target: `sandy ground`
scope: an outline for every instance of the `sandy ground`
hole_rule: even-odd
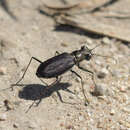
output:
[[[80,49],[81,45],[86,45],[90,48],[92,48],[99,43],[104,42],[104,45],[97,48],[93,51],[102,55],[110,56],[116,59],[117,63],[112,59],[108,59],[101,57],[95,57],[89,62],[85,61],[81,64],[94,72],[95,72],[96,82],[102,88],[97,88],[101,95],[97,96],[92,95],[91,91],[93,91],[93,83],[89,74],[80,70],[76,67],[72,68],[83,77],[85,90],[87,96],[90,103],[86,107],[84,104],[84,98],[81,89],[80,80],[74,75],[69,72],[64,74],[61,82],[50,89],[49,94],[44,95],[42,98],[40,96],[44,91],[46,86],[36,77],[35,72],[39,64],[39,63],[33,60],[24,78],[21,82],[22,86],[20,87],[14,87],[13,92],[9,89],[0,92],[0,130],[66,130],[64,129],[85,130],[126,130],[130,130],[130,48],[126,45],[119,41],[105,37],[97,38],[93,38],[89,37],[83,33],[79,34],[65,31],[56,31],[54,21],[50,18],[41,14],[36,10],[38,6],[42,4],[42,1],[38,0],[28,0],[30,1],[22,0],[14,0],[9,2],[10,9],[17,18],[17,21],[13,19],[0,7],[0,82],[0,89],[4,89],[10,87],[10,85],[15,83],[20,79],[32,55],[42,61],[44,61],[53,56],[54,56],[56,51],[63,52],[72,52],[73,50]],[[47,0],[43,2],[51,4],[61,4],[58,0],[53,1]],[[124,0],[126,3],[125,11],[130,12],[129,0]],[[114,10],[121,10],[122,4],[115,6]],[[50,80],[45,80],[48,84],[52,83],[55,79],[48,79]],[[102,73],[106,74],[104,78],[96,77]],[[26,112],[34,101],[36,102],[26,114]],[[129,18],[124,24],[130,24]],[[36,104],[40,99],[42,99],[37,107]],[[87,41],[87,43],[83,42]]]

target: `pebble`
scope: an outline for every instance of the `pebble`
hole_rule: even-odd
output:
[[[62,41],[61,46],[66,47],[68,46],[68,44],[64,42],[63,43]]]
[[[16,123],[14,123],[13,126],[14,128],[18,128],[18,124]]]
[[[6,67],[0,67],[0,75],[4,75],[8,72],[7,71]]]
[[[111,109],[110,114],[110,115],[114,115],[115,114],[115,110],[113,109]]]
[[[127,107],[123,108],[123,111],[129,114],[130,114],[130,107]]]
[[[37,31],[39,30],[38,26],[34,25],[32,26],[32,30]]]
[[[126,92],[127,88],[127,87],[122,85],[119,89],[121,93],[122,92]]]
[[[97,65],[101,65],[102,64],[100,60],[95,59],[95,62]]]
[[[4,104],[8,112],[8,110],[13,110],[14,108],[13,104],[8,100],[6,100],[8,99],[4,100]]]
[[[74,126],[70,125],[68,125],[67,124],[66,129],[74,129]]]
[[[128,128],[130,128],[130,123],[125,121],[121,121],[123,120],[119,121],[120,124]]]
[[[82,80],[78,77],[76,77],[75,80],[76,82],[80,83],[81,81]]]
[[[121,75],[120,71],[116,70],[114,70],[110,73],[112,73],[112,76],[119,78],[121,77]]]
[[[129,42],[127,46],[128,46],[129,49],[130,47],[130,43]]]
[[[109,74],[109,72],[107,68],[102,68],[101,71],[102,72],[106,74]]]
[[[101,78],[105,78],[105,77],[109,72],[106,68],[102,68],[101,71],[100,70],[97,74],[97,77],[103,79]]]
[[[89,38],[87,38],[86,41],[88,44],[93,44],[93,41]]]
[[[84,127],[80,130],[87,130],[87,127]]]
[[[7,119],[7,115],[4,113],[5,114],[0,114],[0,121],[5,121]]]
[[[110,44],[111,42],[111,41],[108,37],[104,37],[102,40],[103,43],[106,44]]]
[[[0,108],[4,106],[4,102],[2,101],[0,101]]]
[[[97,73],[97,77],[100,79],[101,79],[105,78],[106,74],[105,73],[100,71],[100,72]]]
[[[100,84],[95,86],[94,91],[91,93],[96,96],[101,96],[109,94],[108,93],[107,85],[103,83]]]
[[[28,122],[28,128],[34,129],[37,128],[37,124],[34,122]]]
[[[102,124],[99,120],[97,123],[97,128],[103,128],[103,122]]]
[[[74,95],[72,96],[73,95],[69,96],[69,99],[74,99]]]
[[[79,121],[83,121],[84,119],[84,117],[83,116],[79,116]]]

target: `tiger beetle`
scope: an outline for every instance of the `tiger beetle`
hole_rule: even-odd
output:
[[[90,101],[87,100],[87,98],[84,91],[83,82],[82,78],[78,73],[71,69],[75,64],[78,68],[91,74],[94,85],[96,85],[94,78],[94,73],[91,71],[81,66],[80,65],[79,63],[84,60],[85,60],[89,61],[92,57],[93,55],[102,56],[97,54],[92,53],[92,50],[93,50],[101,44],[96,45],[93,49],[90,49],[86,46],[81,46],[81,49],[73,51],[74,52],[70,53],[65,52],[61,54],[60,53],[56,51],[56,53],[57,55],[43,62],[36,58],[32,56],[22,76],[18,81],[16,84],[12,84],[12,86],[8,88],[12,88],[13,90],[13,87],[19,85],[19,83],[24,77],[27,70],[30,65],[32,60],[34,60],[40,63],[39,67],[37,68],[36,75],[39,78],[56,78],[56,81],[50,85],[48,85],[44,82],[48,87],[48,88],[54,84],[55,84],[61,80],[61,78],[59,78],[61,75],[68,71],[70,71],[75,74],[75,75],[81,79],[81,81],[82,91],[85,99],[85,103]],[[106,57],[108,56],[104,56],[102,57]]]

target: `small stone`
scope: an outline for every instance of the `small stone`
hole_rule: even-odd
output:
[[[78,97],[82,100],[84,100],[84,96],[80,94],[78,94]]]
[[[103,84],[97,85],[96,84],[94,91],[92,93],[93,95],[98,96],[102,96],[108,93],[107,85],[102,83]]]
[[[67,116],[71,116],[68,112],[67,115]]]
[[[3,101],[0,101],[0,108],[4,106],[4,105]]]
[[[101,65],[101,61],[97,60],[95,60],[95,62],[97,65]]]
[[[71,95],[70,97],[69,95],[69,99],[74,99],[74,96]]]
[[[130,123],[122,120],[118,122],[120,123],[120,124],[128,128],[130,128]]]
[[[130,47],[130,43],[129,42],[127,46],[128,46],[129,49]]]
[[[70,125],[68,125],[67,124],[66,129],[74,129],[74,126]]]
[[[34,129],[37,128],[37,124],[34,122],[28,122],[28,128]]]
[[[78,77],[76,77],[75,80],[76,82],[80,83],[81,81],[82,80]]]
[[[110,114],[113,115],[115,114],[115,110],[113,109],[111,109]]]
[[[105,78],[106,74],[105,73],[100,71],[100,72],[97,73],[97,77],[101,79]]]
[[[39,30],[38,26],[34,25],[33,27],[32,25],[32,30],[37,31]]]
[[[60,126],[63,127],[64,125],[64,123],[60,123]]]
[[[8,99],[4,100],[4,104],[8,112],[8,110],[13,110],[14,108],[13,104],[8,100],[6,100]]]
[[[62,41],[61,46],[66,47],[68,46],[68,44],[64,42],[63,43]]]
[[[92,44],[94,42],[89,38],[87,38],[86,41],[88,44]]]
[[[130,107],[127,107],[123,108],[123,111],[129,114],[130,114]]]
[[[106,69],[108,68],[103,68],[102,67],[101,72],[107,74],[110,72]]]
[[[87,127],[84,127],[80,130],[87,130]]]
[[[91,101],[87,101],[83,104],[86,106],[88,106],[90,102]]]
[[[103,43],[106,44],[110,44],[111,42],[109,38],[108,37],[104,37],[102,40]]]
[[[99,120],[99,122],[97,122],[97,128],[103,128],[103,122],[102,124]]]
[[[18,128],[18,124],[16,123],[14,123],[13,126],[14,128]]]
[[[97,74],[97,77],[103,79],[101,78],[105,78],[105,77],[109,72],[106,68],[102,68],[101,71],[100,70]]]
[[[7,119],[7,115],[4,113],[5,114],[0,114],[0,121],[5,121]]]
[[[98,96],[98,100],[99,99],[106,101],[106,96]]]
[[[126,86],[121,86],[120,89],[121,92],[126,92],[127,88]]]
[[[7,71],[6,67],[0,67],[0,75],[4,75],[8,72]]]
[[[117,70],[113,70],[112,72],[111,70],[112,76],[120,78],[121,77],[121,73]]]
[[[83,121],[84,119],[84,117],[83,116],[79,116],[79,121]]]

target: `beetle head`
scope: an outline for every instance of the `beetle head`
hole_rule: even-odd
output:
[[[90,60],[92,58],[92,54],[90,49],[86,46],[82,46],[81,49],[82,53],[85,57],[86,60]]]

